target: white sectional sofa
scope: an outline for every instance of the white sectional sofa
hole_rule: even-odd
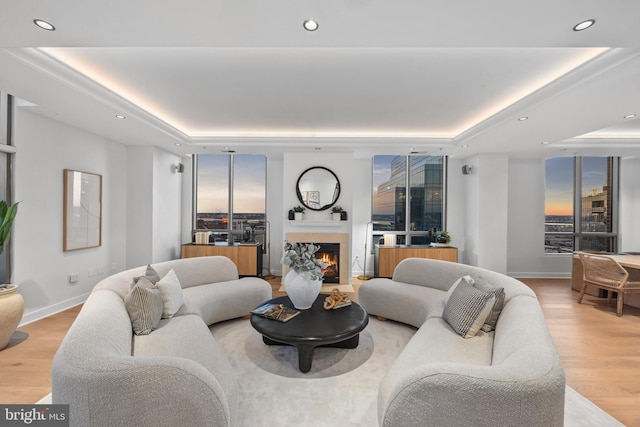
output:
[[[272,295],[271,285],[259,278],[239,278],[237,268],[228,258],[214,256],[174,260],[151,265],[162,279],[173,268],[182,289],[183,305],[173,317],[161,320],[158,328],[146,335],[134,335],[129,314],[125,305],[125,297],[129,292],[134,278],[145,274],[146,266],[116,274],[101,281],[94,288],[55,355],[52,368],[52,403],[70,403],[71,426],[235,426],[239,408],[237,378],[222,348],[212,336],[208,328],[213,323],[244,316]]]
[[[418,329],[380,384],[378,400],[379,425],[384,427],[439,426],[561,426],[564,420],[565,375],[537,299],[532,290],[519,281],[498,273],[467,265],[435,260],[413,258],[404,260],[396,267],[392,279],[376,278],[363,283],[359,289],[359,302],[371,314],[412,325]],[[504,289],[504,306],[493,331],[466,338],[456,333],[443,317],[447,290],[464,275]]]

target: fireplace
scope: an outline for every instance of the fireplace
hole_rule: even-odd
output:
[[[350,285],[350,242],[348,233],[337,233],[317,232],[314,227],[314,232],[287,232],[285,235],[285,241],[292,243],[305,243],[312,242],[317,245],[334,244],[339,244],[339,261],[336,266],[337,272],[337,280],[333,282],[328,282],[326,275],[324,282],[327,287],[338,285]],[[284,269],[283,274],[286,274],[288,271]],[[303,224],[306,221],[298,221]]]
[[[323,270],[324,276],[323,283],[340,283],[339,265],[340,253],[340,243],[317,243],[321,248],[315,253],[315,257],[327,265]]]

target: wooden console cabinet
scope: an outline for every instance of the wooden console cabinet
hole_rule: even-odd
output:
[[[232,260],[237,267],[240,276],[262,276],[262,244],[258,242],[254,244],[236,244],[230,245],[225,243],[207,244],[184,244],[181,248],[181,258],[185,258],[207,256],[225,256]]]
[[[399,262],[406,258],[426,258],[454,262],[458,262],[458,250],[454,247],[435,247],[423,245],[399,246],[391,246],[375,245],[375,270],[374,272],[376,277],[392,277],[395,268]]]

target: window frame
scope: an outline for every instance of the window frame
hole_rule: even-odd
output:
[[[397,243],[400,245],[412,245],[412,238],[422,236],[433,236],[432,230],[416,231],[411,230],[411,168],[411,157],[442,157],[442,229],[438,231],[445,231],[447,223],[448,179],[447,181],[448,171],[448,156],[426,156],[423,154],[410,154],[405,156],[404,189],[405,187],[404,218],[405,226],[404,230],[375,230],[375,223],[373,219],[374,211],[374,198],[372,193],[371,202],[371,209],[372,235],[375,245],[375,237],[379,238],[388,234],[403,238],[405,243]],[[372,175],[373,173],[373,164],[375,154],[372,158]],[[397,156],[402,158],[402,155]]]
[[[573,248],[572,252],[548,252],[544,251],[544,255],[554,256],[571,254],[583,250],[583,241],[592,237],[601,237],[610,239],[609,245],[612,253],[618,253],[619,231],[619,189],[620,157],[610,156],[574,156],[573,161],[573,232],[544,232],[544,241],[546,241],[548,236],[560,236],[571,237],[573,244]],[[583,221],[582,196],[582,185],[583,159],[587,157],[604,157],[610,162],[611,170],[611,187],[609,190],[611,193],[611,232],[591,232],[582,230]]]
[[[228,245],[236,241],[234,236],[238,236],[243,234],[243,230],[237,230],[233,228],[234,223],[233,219],[234,213],[233,211],[234,207],[233,203],[234,195],[234,180],[235,182],[234,172],[235,164],[234,160],[236,153],[217,154],[211,153],[203,153],[192,155],[192,217],[191,221],[192,235],[192,242],[196,233],[203,231],[212,231],[213,235],[220,234],[226,234]],[[228,209],[228,220],[226,229],[217,229],[213,230],[207,229],[197,228],[198,204],[198,156],[208,156],[206,155],[224,156],[228,156],[228,187],[227,185],[228,195],[227,205]],[[267,190],[268,186],[267,177],[267,155],[257,154],[264,157],[265,167],[264,185],[265,191],[264,220],[266,228],[268,223],[267,214]],[[263,252],[267,242],[267,232],[266,229],[263,238]],[[255,154],[246,154],[253,156]]]

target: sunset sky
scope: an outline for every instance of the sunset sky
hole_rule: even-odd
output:
[[[545,193],[545,215],[573,215],[573,181],[574,169],[573,165],[574,157],[560,157],[546,160]],[[584,157],[582,163],[582,196],[587,195],[593,190],[600,193],[606,184],[607,172],[607,157]]]
[[[234,155],[234,213],[265,213],[266,168],[266,158],[261,155]],[[198,184],[197,209],[199,213],[226,213],[228,209],[228,155],[198,155]]]

